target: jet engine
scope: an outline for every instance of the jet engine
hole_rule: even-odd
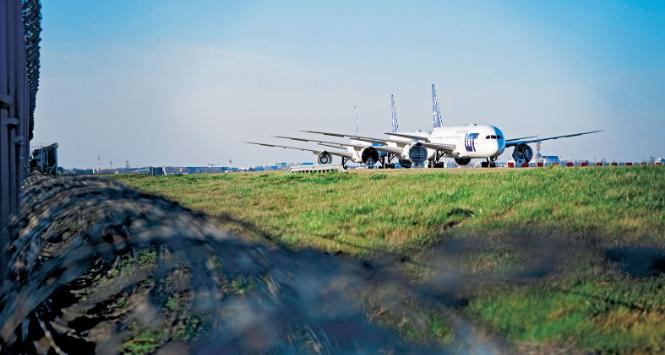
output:
[[[405,153],[406,156],[414,165],[419,166],[423,164],[427,160],[428,154],[427,149],[423,146],[418,143],[413,145],[409,146]]]
[[[379,152],[374,148],[370,146],[363,148],[360,152],[360,157],[363,163],[369,167],[373,167],[375,163],[379,161],[380,157]]]
[[[512,156],[515,161],[523,161],[527,163],[530,162],[533,157],[533,151],[531,147],[526,144],[519,144],[514,147],[514,152],[513,150]]]
[[[317,157],[317,160],[318,164],[323,165],[331,164],[333,160],[333,158],[331,154],[328,152],[324,151],[320,153],[319,153]]]
[[[464,166],[470,163],[471,159],[467,157],[459,157],[454,159],[457,164],[463,166]]]

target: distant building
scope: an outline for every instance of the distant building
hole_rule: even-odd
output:
[[[58,171],[58,156],[57,152],[58,144],[54,143],[49,145],[37,148],[33,150],[30,162],[30,167],[32,171],[38,171],[43,174],[52,175],[56,175]]]
[[[149,170],[151,176],[161,176],[165,175],[165,169],[162,167],[150,167]]]

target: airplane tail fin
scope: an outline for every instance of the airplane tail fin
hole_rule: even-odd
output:
[[[442,117],[440,110],[439,102],[435,86],[435,84],[432,84],[432,102],[433,124],[433,128],[438,128],[443,126]]]
[[[392,132],[395,133],[399,132],[398,120],[398,116],[396,106],[394,94],[391,94],[391,101],[392,121]]]
[[[358,124],[359,124],[358,120],[357,107],[355,104],[353,108],[354,110],[354,125],[355,123],[354,135],[357,135],[358,133]]]

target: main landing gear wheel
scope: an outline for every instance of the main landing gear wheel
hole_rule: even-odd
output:
[[[496,163],[494,159],[486,161],[485,162],[481,162],[481,167],[486,168],[494,168],[496,167]]]

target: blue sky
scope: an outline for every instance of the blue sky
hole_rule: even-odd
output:
[[[234,165],[311,160],[310,154],[243,145],[242,140],[276,141],[271,134],[297,134],[299,129],[353,130],[353,105],[358,105],[361,133],[377,135],[390,129],[389,94],[396,93],[401,130],[428,129],[431,123],[429,84],[437,83],[445,124],[485,123],[498,125],[509,136],[558,134],[600,128],[605,130],[600,134],[543,144],[543,153],[560,155],[564,158],[636,160],[652,157],[665,157],[665,57],[665,2],[649,1],[346,1],[324,2],[300,1],[207,1],[187,2],[174,0],[44,1],[43,5],[42,67],[34,143],[59,141],[61,164],[67,167],[94,167],[99,154],[105,166],[122,166],[127,159],[131,165],[220,165],[233,159]]]

